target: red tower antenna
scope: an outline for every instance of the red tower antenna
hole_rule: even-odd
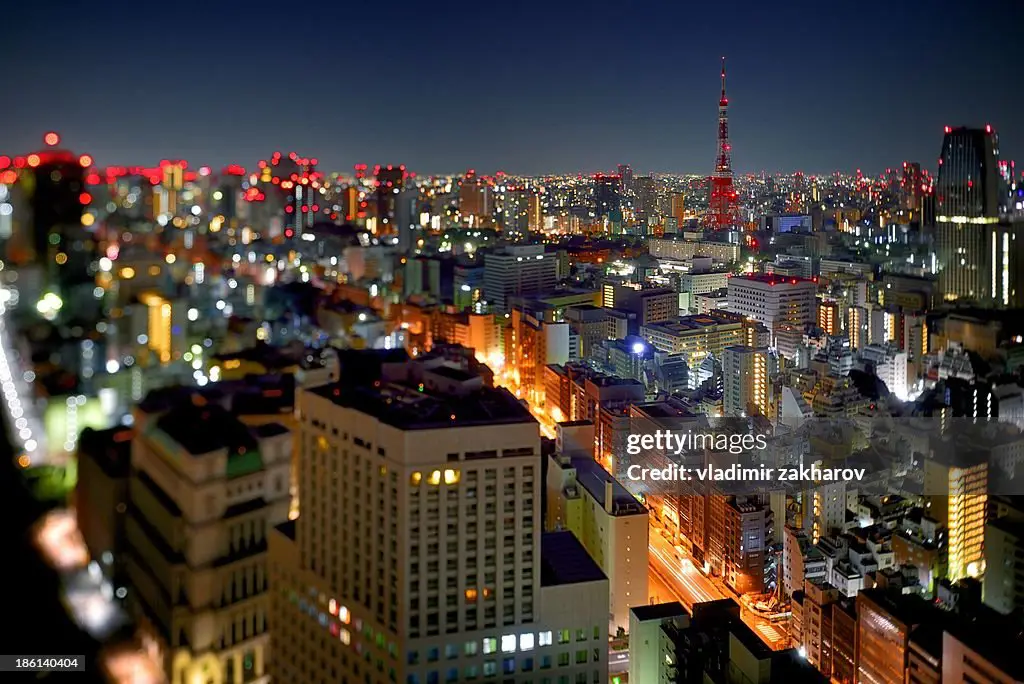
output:
[[[705,225],[714,230],[734,228],[738,223],[737,193],[734,187],[731,163],[731,147],[728,130],[728,100],[726,92],[726,76],[725,57],[722,57],[721,80],[721,96],[719,105],[718,150],[714,175],[709,178],[710,192],[709,211],[705,218]]]

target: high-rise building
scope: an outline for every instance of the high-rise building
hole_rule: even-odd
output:
[[[130,502],[127,523],[129,598],[140,620],[142,633],[159,646],[169,680],[266,681],[264,667],[268,635],[268,610],[266,554],[268,529],[288,519],[292,434],[279,423],[248,427],[227,410],[197,395],[167,406],[151,406],[145,401],[137,408],[129,485]]]
[[[979,577],[984,571],[984,539],[989,477],[989,455],[968,433],[961,433],[938,444],[932,451],[932,457],[924,460],[924,491],[930,495],[930,514],[947,528],[948,550],[948,578],[953,581],[966,577]]]
[[[594,178],[593,191],[595,214],[599,219],[606,218],[616,214],[620,211],[621,201],[622,179],[619,175],[596,174]]]
[[[985,604],[1003,614],[1008,614],[1024,607],[1024,521],[1008,515],[991,521],[986,525],[984,542],[985,574],[983,578],[983,600]]]
[[[769,549],[773,541],[772,537],[773,517],[769,507],[761,503],[740,498],[732,498],[725,504],[723,521],[724,578],[727,585],[739,594],[760,593],[766,589],[765,574],[770,562]]]
[[[270,669],[275,681],[337,681],[339,677],[379,684],[402,682],[467,681],[495,676],[528,682],[539,671],[590,682],[607,680],[608,581],[570,532],[541,535],[542,468],[540,430],[529,412],[507,390],[486,388],[481,377],[409,359],[404,352],[352,352],[341,359],[341,380],[300,394],[302,514],[293,526],[280,526],[271,537],[274,648]]]
[[[817,284],[812,280],[774,276],[753,275],[730,277],[728,288],[729,310],[762,323],[771,331],[774,339],[780,326],[787,325],[802,328],[815,322]]]
[[[592,454],[576,458],[560,454],[551,455],[547,469],[547,483],[548,529],[567,529],[573,532],[609,579],[610,599],[609,634],[614,636],[619,628],[629,631],[629,609],[647,604],[648,564],[647,560],[649,524],[647,508],[634,497],[594,459]],[[589,445],[593,445],[594,425],[589,428]]]
[[[557,275],[557,259],[545,254],[543,245],[520,245],[507,247],[500,251],[490,252],[484,256],[484,298],[494,311],[506,311],[509,307],[509,297],[538,294],[554,289]]]
[[[89,285],[93,281],[88,269],[94,260],[95,242],[91,233],[82,224],[84,210],[93,200],[85,185],[85,171],[93,163],[88,155],[77,156],[66,150],[57,148],[61,138],[55,133],[49,133],[45,138],[46,148],[19,160],[24,168],[16,175],[22,198],[26,200],[30,218],[21,225],[31,237],[27,240],[18,239],[17,243],[25,248],[27,263],[44,264],[48,282],[60,292],[78,285]]]
[[[990,126],[983,129],[959,128],[946,128],[935,189],[936,201],[936,233],[935,237],[940,296],[946,301],[965,300],[985,302],[997,298],[1001,270],[999,266],[1002,247],[995,230],[999,221],[1000,189],[998,138]]]
[[[637,177],[634,181],[634,185],[636,197],[636,203],[635,205],[638,218],[646,225],[650,219],[658,215],[657,196],[657,189],[655,180],[652,175]]]
[[[905,681],[907,667],[909,635],[916,622],[888,597],[883,590],[872,589],[859,592],[856,598],[857,628],[857,667],[856,682],[875,682],[879,684],[900,684]]]
[[[399,195],[404,187],[407,175],[404,165],[387,165],[375,167],[376,203],[376,230],[378,235],[390,235],[396,233],[395,222],[397,215],[397,203]]]
[[[757,349],[735,345],[724,349],[722,357],[724,390],[723,397],[723,409],[726,416],[734,417],[756,415],[768,416],[769,372],[768,350],[764,348]]]
[[[474,170],[470,169],[459,183],[459,210],[463,220],[469,227],[475,227],[490,219],[492,212],[490,187],[484,179],[478,176]]]
[[[675,218],[677,227],[681,227],[685,225],[686,220],[685,199],[685,193],[681,192],[672,192],[671,197],[670,216]]]
[[[622,191],[627,194],[631,193],[633,189],[633,171],[630,165],[626,164],[619,164],[617,168],[617,172],[621,180]]]

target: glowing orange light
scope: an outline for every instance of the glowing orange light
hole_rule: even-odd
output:
[[[60,136],[55,132],[50,131],[44,135],[44,140],[45,144],[52,147],[57,145],[60,141]]]
[[[79,163],[83,168],[87,168],[91,166],[93,162],[92,157],[88,155],[82,155],[79,159]]]
[[[28,455],[23,454],[18,457],[17,461],[20,468],[24,469],[29,467],[31,464],[31,460]]]
[[[40,157],[36,154],[32,154],[27,157],[27,162],[28,166],[33,168],[37,167],[40,163]]]
[[[15,183],[17,180],[17,172],[11,170],[7,170],[0,174],[0,183],[9,184]]]

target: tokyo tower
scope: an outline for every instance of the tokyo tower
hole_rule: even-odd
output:
[[[709,210],[704,222],[707,227],[713,230],[731,229],[738,224],[737,192],[734,187],[731,163],[731,145],[729,141],[728,122],[728,99],[726,93],[726,77],[725,58],[723,56],[721,74],[721,98],[719,104],[718,151],[714,175],[710,179],[710,193]]]

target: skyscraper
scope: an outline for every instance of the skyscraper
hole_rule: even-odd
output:
[[[400,166],[387,165],[386,167],[377,166],[375,170],[377,215],[377,235],[390,235],[396,232],[395,224],[398,196],[402,189],[407,175],[404,165]]]
[[[57,148],[61,140],[55,132],[45,135],[46,148],[26,157],[18,181],[31,213],[31,218],[25,226],[30,231],[31,239],[20,244],[31,247],[30,261],[45,265],[48,276],[47,281],[66,294],[67,289],[76,285],[92,283],[88,268],[92,261],[95,244],[91,234],[82,225],[83,210],[93,200],[85,186],[85,169],[93,163],[88,156],[77,157],[69,151]]]
[[[459,209],[464,223],[469,226],[476,227],[489,220],[492,212],[490,188],[485,180],[479,177],[471,168],[459,184]]]
[[[633,186],[633,172],[631,166],[627,164],[619,164],[617,168],[617,172],[622,181],[622,189],[623,193],[628,194],[632,192]]]
[[[768,415],[768,349],[758,349],[742,346],[731,346],[724,349],[723,358],[723,378],[724,384],[723,411],[728,416]]]
[[[997,298],[1002,250],[996,225],[999,221],[998,139],[990,125],[982,129],[946,127],[936,185],[936,247],[940,294],[945,301],[966,300],[986,302]]]
[[[593,194],[594,198],[595,214],[598,218],[604,218],[612,215],[620,211],[621,199],[620,195],[622,183],[621,177],[617,175],[595,174],[594,179]]]

